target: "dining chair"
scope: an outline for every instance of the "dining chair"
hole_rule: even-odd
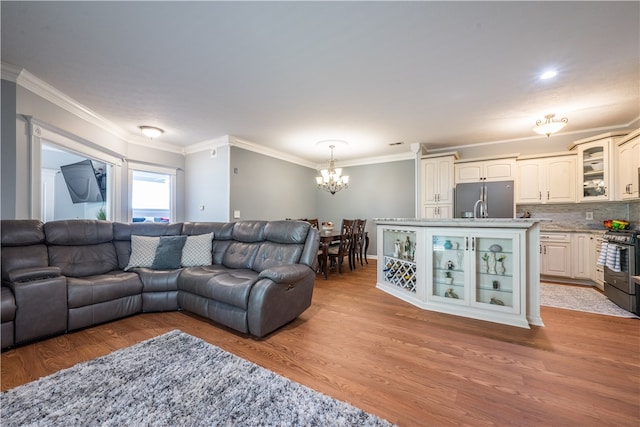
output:
[[[354,266],[353,258],[354,238],[354,233],[357,226],[357,220],[342,219],[341,234],[339,244],[334,246],[330,246],[328,250],[328,254],[330,265],[337,265],[339,274],[342,274],[342,265],[346,256],[348,259],[350,270],[353,270]]]
[[[355,232],[354,243],[354,253],[353,257],[354,261],[354,267],[357,263],[358,259],[360,262],[361,266],[364,266],[363,259],[368,263],[365,252],[366,244],[366,233],[365,229],[367,220],[365,219],[357,219],[356,222],[357,224]]]

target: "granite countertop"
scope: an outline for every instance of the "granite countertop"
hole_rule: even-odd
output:
[[[373,220],[376,224],[389,225],[421,226],[440,227],[477,228],[529,228],[538,223],[551,221],[547,219],[531,218],[524,219],[518,218],[462,218],[436,219],[406,218],[374,218]]]

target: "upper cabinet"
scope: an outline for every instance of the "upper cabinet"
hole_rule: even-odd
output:
[[[455,183],[461,183],[487,181],[497,181],[514,179],[516,167],[515,155],[510,157],[488,160],[458,161],[455,165]]]
[[[531,156],[519,158],[516,163],[517,174],[516,183],[516,203],[542,204],[547,203],[571,203],[576,202],[576,186],[577,158],[576,153],[571,152],[547,157],[535,157]]]
[[[422,195],[421,199],[423,218],[451,218],[453,211],[454,169],[454,162],[457,158],[456,152],[441,156],[431,156],[422,158],[421,162],[422,178]]]
[[[617,200],[629,200],[638,199],[640,195],[639,191],[640,187],[640,128],[619,140],[616,144],[617,163],[616,190]]]
[[[579,189],[578,194],[578,202],[593,201],[603,201],[614,200],[615,191],[612,172],[613,168],[613,157],[611,156],[615,141],[621,136],[627,135],[628,131],[614,132],[599,135],[574,142],[569,150],[576,150],[578,157],[578,185]]]

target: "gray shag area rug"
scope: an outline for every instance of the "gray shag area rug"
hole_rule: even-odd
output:
[[[546,306],[600,314],[620,317],[637,318],[635,314],[625,310],[608,299],[605,295],[594,289],[587,286],[571,286],[546,283],[542,282],[540,291],[541,305]]]
[[[140,426],[144,425],[181,426],[391,426],[388,422],[344,402],[339,401],[308,388],[196,338],[177,330],[154,338],[4,392],[0,396],[1,413],[0,424],[6,426],[44,425],[49,426]]]

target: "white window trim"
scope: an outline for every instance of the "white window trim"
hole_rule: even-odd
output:
[[[176,222],[176,178],[177,170],[170,168],[134,162],[128,162],[128,207],[127,212],[128,222],[133,222],[133,170],[138,171],[149,172],[168,175],[171,177],[170,188],[170,214],[171,222]]]
[[[25,116],[29,125],[29,142],[30,174],[30,218],[43,220],[42,215],[42,183],[41,158],[43,141],[48,144],[54,145],[82,156],[105,163],[112,173],[107,172],[108,189],[106,210],[109,218],[116,221],[120,220],[118,213],[120,212],[121,178],[120,168],[122,164],[122,159],[113,154],[91,147],[90,142],[32,117]]]

